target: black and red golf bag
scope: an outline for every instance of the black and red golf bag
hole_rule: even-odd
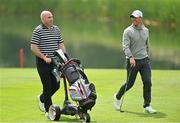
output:
[[[86,110],[91,110],[91,108],[95,105],[97,96],[96,95],[95,85],[92,83],[90,83],[87,77],[84,72],[83,68],[80,62],[80,60],[76,59],[69,59],[65,56],[67,55],[63,53],[62,50],[58,50],[54,53],[55,57],[53,60],[54,65],[55,63],[55,68],[61,75],[62,76],[66,78],[69,84],[69,89],[70,95],[73,101],[79,102],[78,103],[80,108],[83,110],[88,111]]]

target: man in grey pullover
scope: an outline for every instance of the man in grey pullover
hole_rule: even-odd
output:
[[[141,11],[137,10],[135,10],[130,16],[130,17],[132,21],[132,25],[131,25],[124,30],[123,36],[123,40],[122,44],[123,46],[123,50],[126,56],[127,62],[127,67],[126,65],[127,73],[127,80],[125,84],[121,86],[121,87],[118,92],[114,94],[114,106],[116,110],[120,110],[121,100],[121,98],[126,91],[127,91],[133,86],[138,72],[140,73],[143,83],[143,90],[144,104],[143,106],[145,111],[149,113],[156,113],[156,110],[152,108],[150,104],[151,100],[151,84],[152,86],[151,79],[151,70],[149,62],[149,31],[143,24],[142,17],[143,19],[143,14]]]

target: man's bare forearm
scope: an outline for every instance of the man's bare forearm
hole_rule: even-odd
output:
[[[31,44],[31,50],[33,54],[40,58],[44,60],[45,56],[46,55],[42,54],[36,44]]]
[[[66,51],[65,45],[62,43],[59,44],[59,49],[61,49],[64,53],[68,53]]]

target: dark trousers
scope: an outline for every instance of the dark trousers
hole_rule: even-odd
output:
[[[43,87],[43,91],[40,97],[40,99],[43,103],[44,101],[45,107],[46,112],[48,112],[49,108],[52,104],[51,96],[56,92],[59,88],[60,87],[59,82],[56,81],[56,79],[52,73],[53,66],[52,64],[48,64],[44,62],[44,61],[39,58],[36,58],[37,71],[38,71]]]
[[[125,91],[125,87],[127,92],[133,85],[134,85],[138,71],[140,73],[143,84],[143,91],[144,103],[143,107],[146,107],[150,105],[151,99],[151,85],[152,87],[151,78],[151,70],[149,62],[149,59],[147,58],[145,58],[140,60],[134,60],[136,61],[136,65],[135,67],[131,67],[129,59],[127,61],[127,68],[126,66],[127,72],[127,80],[125,84],[121,86],[121,87],[116,96],[118,98],[116,99],[121,99],[121,98]],[[126,86],[127,84],[127,88]]]

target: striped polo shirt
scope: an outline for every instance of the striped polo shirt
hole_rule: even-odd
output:
[[[42,53],[45,55],[46,55],[51,58],[53,58],[54,57],[53,52],[57,50],[58,50],[58,48],[59,44],[63,42],[62,35],[61,37],[60,29],[56,26],[55,25],[51,26],[51,28],[49,29],[45,26],[42,24],[40,24],[40,25],[36,27],[33,31],[32,35],[31,44],[36,44],[41,52]]]

